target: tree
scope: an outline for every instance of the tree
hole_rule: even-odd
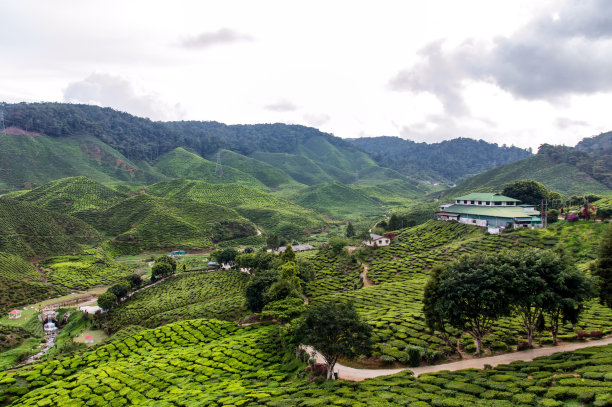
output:
[[[123,280],[112,286],[107,291],[112,293],[117,297],[115,298],[120,299],[126,296],[130,290],[131,287],[128,281]]]
[[[155,281],[161,278],[171,275],[173,272],[172,266],[169,263],[165,262],[157,262],[153,265],[152,269],[151,280]]]
[[[271,234],[267,237],[266,242],[267,246],[269,249],[276,250],[280,245],[280,240],[278,236],[274,234]]]
[[[256,312],[260,312],[267,303],[266,294],[271,285],[278,280],[278,273],[276,272],[267,271],[254,275],[246,288],[245,296],[246,298],[246,305],[249,310]]]
[[[601,238],[598,253],[598,257],[594,269],[594,273],[598,279],[599,296],[600,302],[612,308],[612,225],[608,225]]]
[[[139,275],[134,273],[135,274],[130,274],[126,279],[129,283],[132,290],[139,288],[142,283],[142,279]]]
[[[117,302],[117,297],[111,292],[106,292],[99,295],[97,301],[99,307],[106,311],[110,310],[116,306]]]
[[[282,300],[289,297],[301,298],[302,296],[301,280],[298,276],[298,268],[295,262],[287,262],[280,268],[279,273],[278,280],[271,285],[266,294],[266,302],[270,302]]]
[[[432,331],[439,331],[447,345],[457,352],[459,357],[463,357],[457,348],[457,345],[451,341],[451,336],[448,332],[447,327],[450,325],[448,320],[445,319],[444,316],[437,312],[436,308],[440,297],[438,291],[440,281],[445,269],[443,265],[437,265],[430,271],[430,277],[427,282],[424,289],[423,304],[423,312],[425,317],[425,321],[428,327]]]
[[[548,199],[549,192],[543,184],[532,180],[525,179],[516,181],[505,186],[501,194],[518,200],[523,204],[540,205],[543,200]]]
[[[280,256],[283,261],[286,262],[295,262],[296,260],[296,256],[290,244],[288,244],[285,249]]]
[[[349,221],[346,230],[346,236],[347,238],[351,238],[355,236],[355,230],[353,225],[352,222]]]
[[[176,272],[177,265],[176,260],[173,258],[167,255],[162,255],[164,256],[161,256],[155,260],[155,264],[164,263],[166,263],[170,265],[172,269],[173,274],[175,270]]]
[[[347,242],[344,238],[338,237],[331,237],[328,242],[329,246],[336,255],[340,254],[344,248],[347,244]]]
[[[236,249],[229,247],[221,251],[215,251],[211,253],[210,257],[216,261],[222,264],[234,265],[238,253]]]
[[[322,355],[327,364],[327,380],[331,379],[332,374],[335,364],[340,356],[351,359],[361,355],[370,355],[372,348],[372,343],[371,339],[372,331],[371,327],[361,320],[352,303],[339,301],[341,302],[324,302],[316,303],[308,307],[302,318],[297,322],[293,330],[294,337],[300,343],[311,347]]]
[[[499,318],[510,314],[510,307],[508,302],[509,280],[508,274],[512,271],[509,266],[500,262],[496,255],[479,254],[460,257],[458,261],[448,264],[441,275],[437,291],[437,299],[435,305],[435,310],[440,320],[448,321],[450,325],[458,329],[467,330],[473,337],[477,354],[482,352],[482,339],[490,330],[494,322]]]

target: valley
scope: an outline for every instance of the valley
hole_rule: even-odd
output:
[[[464,138],[429,146],[390,138],[342,139],[310,127],[283,124],[227,125],[216,122],[155,122],[105,108],[59,103],[21,103],[6,106],[7,131],[0,135],[0,338],[0,406],[202,406],[211,405],[258,406],[388,405],[435,406],[478,405],[604,406],[612,404],[612,310],[605,300],[606,286],[596,279],[604,265],[611,232],[612,196],[606,134],[584,140],[575,147],[543,146],[538,153]],[[449,221],[435,220],[434,212],[450,211],[448,204],[469,193],[510,191],[529,184],[524,210],[533,227],[504,226],[494,231],[466,216]],[[509,307],[485,319],[486,330],[479,343],[467,316],[443,314],[452,307],[435,303],[461,291],[459,280],[447,294],[439,287],[469,260],[472,268],[495,278],[473,277],[482,285],[468,296],[475,299],[480,291],[502,298]],[[316,349],[322,355],[335,345],[337,368],[303,350],[314,342],[306,334],[310,317],[318,323],[314,331],[332,330]],[[521,280],[532,268],[548,279],[546,297],[526,305],[520,302],[531,284]],[[352,324],[360,344],[338,345],[332,334]],[[53,346],[43,353],[45,311],[54,317]],[[333,306],[346,307],[344,315],[312,315]],[[505,275],[513,282],[498,292],[486,283],[506,284]],[[460,160],[465,151],[474,151],[473,161]],[[491,204],[472,202],[476,209]],[[37,360],[21,364],[37,353]]]

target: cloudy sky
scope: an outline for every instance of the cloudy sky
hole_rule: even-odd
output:
[[[384,1],[229,1],[0,0],[2,31],[0,38],[0,99],[8,102],[31,101],[62,101],[97,104],[158,120],[214,120],[232,124],[283,122],[313,126],[341,137],[388,135],[429,142],[460,137],[469,137],[504,144],[535,148],[543,142],[574,145],[579,139],[612,129],[612,0],[539,1],[527,0],[488,1]]]

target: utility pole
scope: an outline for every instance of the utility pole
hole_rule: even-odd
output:
[[[221,161],[221,151],[218,151],[216,156],[216,160],[215,175],[219,176],[217,177],[222,177],[223,175],[223,171]]]
[[[4,117],[4,108],[5,104],[3,101],[0,105],[0,134],[6,134],[6,131]]]
[[[357,171],[354,173],[355,177],[355,185],[358,185],[359,183],[359,172]]]

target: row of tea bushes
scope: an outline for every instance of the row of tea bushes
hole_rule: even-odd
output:
[[[77,356],[34,365],[9,374],[0,373],[1,397],[11,398],[15,405],[55,406],[70,405],[117,406],[136,404],[150,406],[207,405],[219,399],[254,402],[270,396],[257,387],[277,388],[294,376],[302,364],[284,352],[277,325],[264,325],[239,328],[231,323],[213,320],[193,320],[167,325],[161,328],[143,331],[127,338],[98,348],[94,351]]]
[[[112,311],[110,315],[110,323],[114,331],[133,324],[153,327],[164,321],[175,321],[181,319],[193,317],[200,318],[208,315],[222,317],[241,314],[244,302],[244,293],[250,277],[245,273],[233,270],[210,272],[197,272],[181,273],[153,286],[142,290],[133,295],[127,302]],[[197,315],[198,311],[211,313]]]
[[[82,254],[74,256],[59,256],[51,258],[39,263],[39,266],[48,269],[47,277],[52,283],[71,289],[86,289],[93,286],[108,285],[112,284],[133,272],[130,267],[117,263],[106,253],[96,248],[85,250]]]
[[[313,266],[315,273],[315,279],[307,284],[305,288],[306,294],[311,297],[317,297],[322,295],[353,290],[361,288],[364,284],[360,279],[360,274],[363,270],[362,267],[353,256],[348,256],[344,253],[336,256],[332,250],[319,250],[316,255],[309,259]]]

